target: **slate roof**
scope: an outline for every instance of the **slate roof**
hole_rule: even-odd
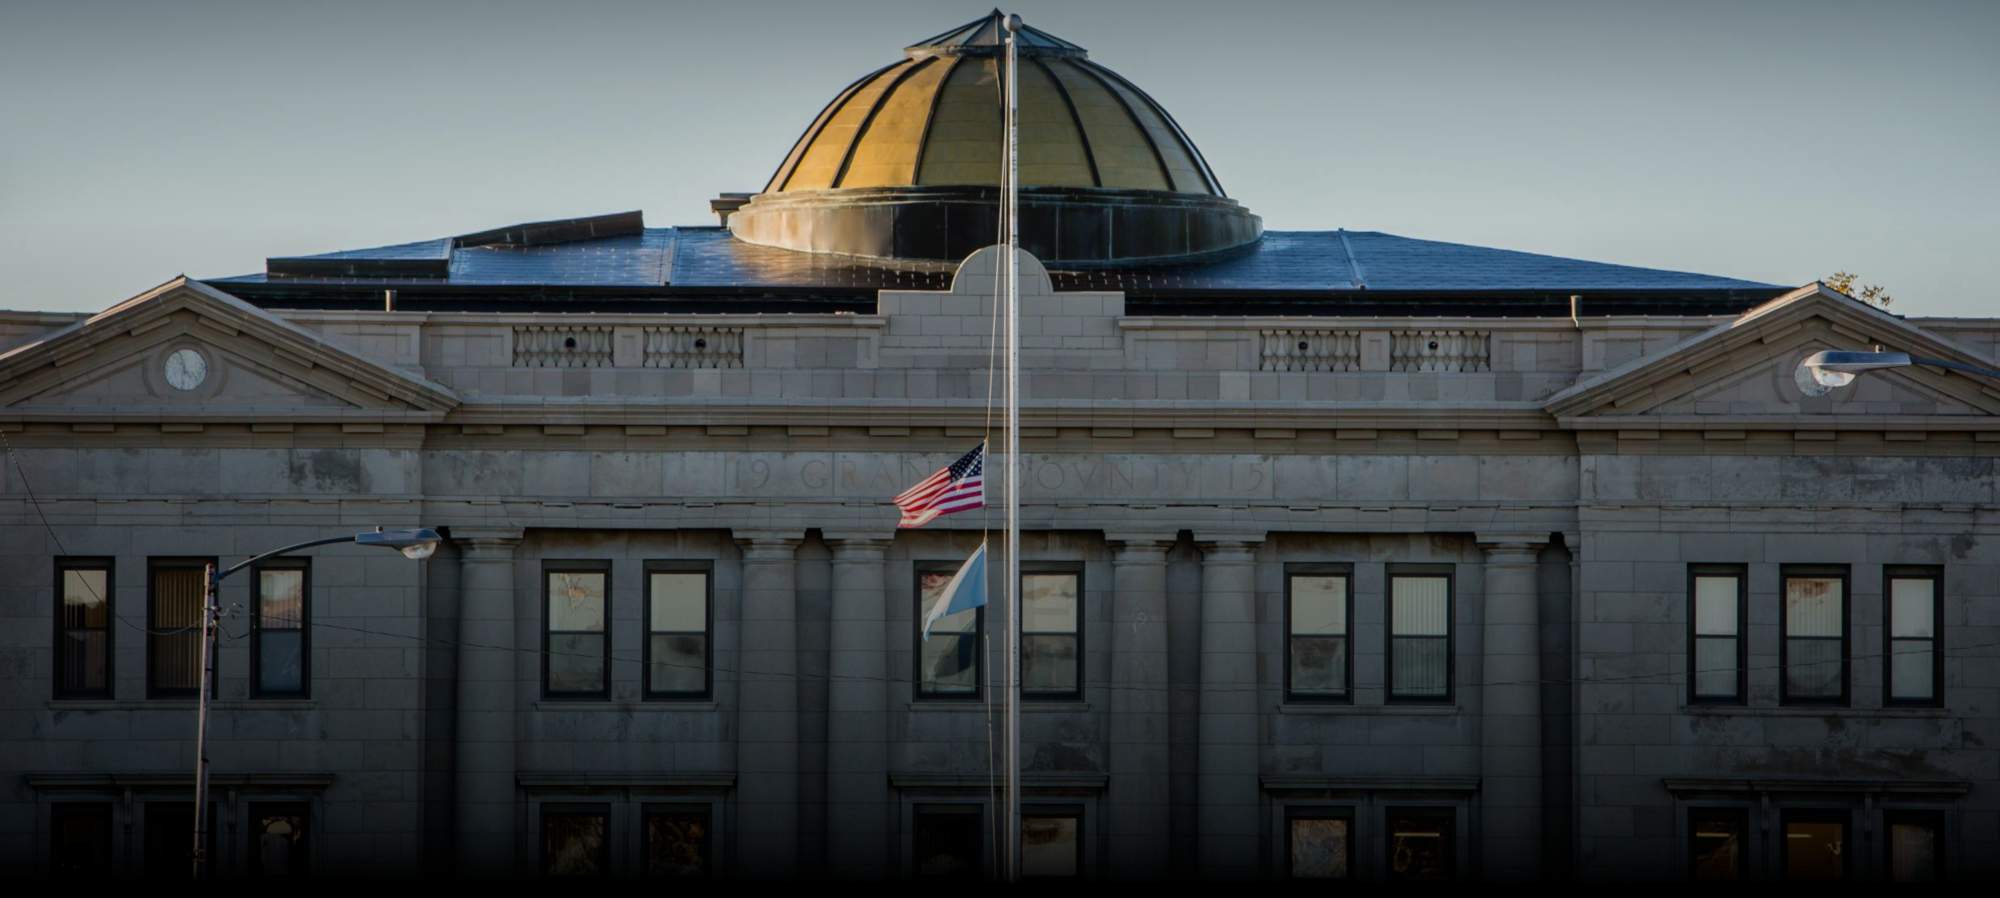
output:
[[[490,243],[495,232],[307,256],[272,258],[266,272],[208,281],[221,288],[279,285],[290,287],[524,287],[719,292],[820,292],[853,294],[885,289],[940,290],[949,288],[953,265],[926,262],[878,263],[746,244],[721,227],[643,228],[634,213],[624,213],[625,228],[605,228],[598,218],[557,223],[590,237]],[[1116,290],[1145,295],[1269,295],[1289,296],[1380,294],[1620,293],[1776,295],[1784,286],[1711,275],[1629,266],[1411,238],[1375,231],[1267,231],[1259,243],[1211,261],[1160,266],[1052,271],[1057,290]]]

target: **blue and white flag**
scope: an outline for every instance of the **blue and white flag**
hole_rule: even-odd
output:
[[[932,625],[945,616],[987,605],[986,543],[980,545],[944,587],[925,616],[922,634],[923,641],[927,641]]]

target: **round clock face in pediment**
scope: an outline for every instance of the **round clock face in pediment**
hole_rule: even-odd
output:
[[[183,348],[169,354],[164,365],[164,376],[169,385],[178,390],[185,391],[194,390],[203,383],[208,373],[208,364],[204,355],[195,349]]]

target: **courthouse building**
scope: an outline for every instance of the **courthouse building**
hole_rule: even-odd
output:
[[[757,193],[719,196],[720,225],[653,227],[636,212],[527,224],[373,249],[276,257],[250,276],[174,280],[94,314],[0,312],[0,763],[0,867],[13,876],[186,875],[191,827],[201,564],[375,527],[437,526],[448,539],[427,562],[347,544],[271,561],[228,581],[210,743],[215,875],[896,877],[993,874],[1002,607],[948,617],[922,640],[920,607],[999,519],[974,511],[901,532],[890,498],[987,436],[1001,139],[997,18],[932,37],[837,92]],[[1030,874],[1100,878],[1992,878],[2000,865],[2000,385],[1927,367],[1878,372],[1821,398],[1801,395],[1793,371],[1810,351],[1877,346],[1993,367],[2000,320],[1901,318],[1829,290],[1591,262],[1357,230],[1267,231],[1159,102],[1070,43],[1030,29],[1021,47],[1024,866]]]

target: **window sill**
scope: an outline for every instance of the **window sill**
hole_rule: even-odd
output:
[[[199,703],[193,699],[117,700],[90,699],[62,699],[47,701],[46,706],[49,710],[68,711],[129,710],[157,710],[190,711],[197,710]],[[242,700],[212,700],[208,707],[213,711],[276,710],[315,710],[318,702],[308,699],[246,699]]]
[[[1889,718],[1945,718],[1955,716],[1951,709],[1936,707],[1891,707],[1859,708],[1839,706],[1787,705],[1763,706],[1684,704],[1679,707],[1679,713],[1689,715],[1790,717]]]
[[[666,700],[646,701],[542,700],[534,703],[533,708],[537,711],[620,711],[624,712],[641,711],[674,712],[713,712],[719,708],[719,704],[713,700],[703,701],[670,701]]]
[[[1337,715],[1380,716],[1449,716],[1463,713],[1463,708],[1455,704],[1383,704],[1361,705],[1341,703],[1309,703],[1291,702],[1278,705],[1278,713],[1288,715]]]

